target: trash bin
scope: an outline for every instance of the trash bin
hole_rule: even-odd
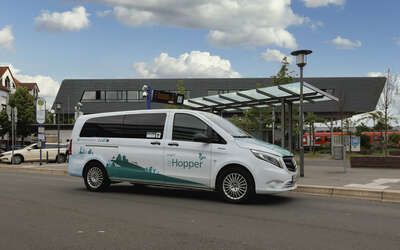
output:
[[[343,160],[343,145],[334,145],[333,148],[333,154],[334,160]]]

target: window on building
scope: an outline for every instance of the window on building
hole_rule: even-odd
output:
[[[124,131],[124,137],[127,138],[151,139],[162,139],[163,137],[164,128],[166,117],[166,113],[157,113],[153,114],[136,114],[126,115],[124,121],[123,127]]]
[[[126,101],[126,91],[122,91],[118,90],[120,91],[106,91],[106,98],[107,102],[117,102]]]
[[[6,88],[10,88],[10,80],[8,76],[7,76],[5,80],[5,86]]]
[[[220,92],[217,90],[208,90],[208,95],[207,93],[208,96],[212,95],[216,95]]]
[[[100,117],[89,119],[84,125],[80,133],[80,137],[96,137],[113,138],[117,138],[124,137],[124,132],[122,127],[123,121],[124,116],[110,116],[106,117]]]
[[[85,91],[82,97],[81,101],[84,102],[103,102],[105,99],[105,91],[97,90],[95,91]]]
[[[127,91],[127,98],[128,102],[131,101],[137,101],[139,98],[139,91]]]

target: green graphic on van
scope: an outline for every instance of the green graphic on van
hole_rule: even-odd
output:
[[[160,174],[158,170],[152,167],[140,167],[135,161],[134,163],[130,162],[126,156],[119,154],[115,159],[115,157],[107,162],[106,166],[107,172],[110,178],[130,179],[135,180],[151,181],[171,183],[178,184],[184,184],[200,186],[205,186],[202,184],[198,183],[168,176]]]
[[[176,159],[178,158],[168,160],[168,166],[170,167],[174,167],[186,169],[197,168],[202,168],[203,164],[203,160],[207,158],[206,157],[203,153],[200,152],[198,155],[199,160],[197,161],[192,161],[184,160]]]
[[[79,154],[93,154],[93,150],[89,148],[86,152],[86,149],[83,145],[82,147],[81,145]]]

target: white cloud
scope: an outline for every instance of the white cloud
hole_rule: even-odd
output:
[[[131,26],[156,25],[161,25],[192,29],[204,30],[208,30],[207,40],[213,44],[222,47],[227,47],[237,45],[256,46],[275,45],[281,47],[292,49],[297,47],[296,39],[287,29],[288,27],[305,23],[307,18],[295,14],[291,8],[291,0],[254,0],[250,1],[236,0],[193,0],[189,1],[185,0],[151,0],[147,1],[139,0],[82,0],[80,1],[100,2],[114,7],[114,15],[120,22]]]
[[[386,73],[382,72],[368,72],[367,75],[369,77],[386,77],[387,75]]]
[[[343,6],[346,2],[346,0],[303,0],[306,6],[307,7],[312,8],[328,6],[330,4],[334,5],[338,5]]]
[[[0,30],[0,47],[6,48],[7,49],[11,51],[12,51],[14,47],[13,44],[15,39],[12,33],[12,30],[10,26],[5,26],[4,28]]]
[[[86,12],[85,7],[79,6],[72,9],[72,11],[61,12],[55,12],[51,13],[47,10],[42,11],[41,15],[35,18],[35,23],[36,21],[38,31],[59,32],[69,32],[78,31],[82,29],[87,28],[90,24],[89,18],[90,14]]]
[[[48,108],[53,102],[58,91],[60,86],[59,82],[55,80],[49,76],[41,75],[37,75],[33,76],[19,73],[22,71],[20,69],[16,68],[11,64],[2,63],[4,64],[0,64],[1,65],[8,65],[14,77],[21,82],[33,83],[33,82],[37,83],[40,91],[38,96],[44,97],[46,100]]]
[[[324,27],[324,23],[321,21],[317,21],[315,22],[311,22],[311,29],[314,31],[318,29],[319,28],[320,28]]]
[[[293,61],[293,57],[289,56],[287,56],[279,51],[280,50],[271,49],[267,49],[265,53],[264,51],[262,54],[262,58],[263,57],[265,61],[270,62],[281,62],[284,57],[287,57],[287,61],[290,63],[294,62]]]
[[[176,58],[170,56],[166,53],[161,53],[160,56],[155,58],[153,62],[150,63],[142,62],[135,63],[133,67],[137,75],[144,78],[205,78],[209,77],[224,78],[231,78],[242,77],[239,73],[233,70],[229,60],[222,59],[218,56],[212,56],[209,52],[191,51],[193,52],[183,54]]]
[[[396,37],[395,39],[394,37],[394,40],[396,44],[396,45],[400,46],[400,37]]]
[[[358,40],[353,42],[354,41],[352,41],[348,39],[340,37],[342,36],[337,36],[335,39],[331,40],[331,43],[335,45],[337,49],[353,49],[362,45],[361,41]]]
[[[105,17],[111,14],[112,14],[112,10],[106,10],[102,11],[97,11],[96,14],[98,17]]]

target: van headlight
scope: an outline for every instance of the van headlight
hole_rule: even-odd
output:
[[[282,167],[276,155],[271,154],[261,151],[251,149],[250,151],[258,158],[262,160],[266,161],[276,166],[277,167],[282,168]]]

